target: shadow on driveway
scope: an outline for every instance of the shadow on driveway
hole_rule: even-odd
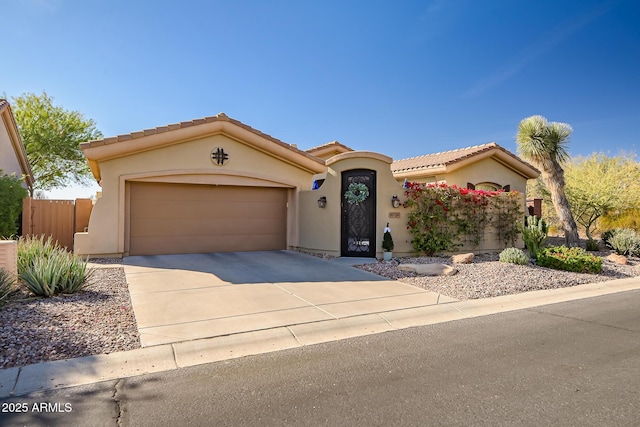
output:
[[[298,252],[282,250],[284,251],[243,252],[162,255],[148,256],[132,256],[124,258],[124,264],[133,267],[140,267],[128,271],[143,272],[147,269],[187,270],[214,274],[221,280],[234,284],[301,282],[329,282],[388,281],[391,280],[347,265],[343,265],[316,257]]]

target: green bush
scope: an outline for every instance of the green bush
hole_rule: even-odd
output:
[[[599,249],[599,245],[597,240],[590,238],[586,241],[586,250],[589,251],[598,251]]]
[[[7,271],[1,268],[0,269],[0,305],[4,304],[9,296],[14,292],[15,288],[15,278]]]
[[[601,233],[601,241],[606,247],[611,248],[609,241],[611,237],[614,233],[616,229],[610,229]]]
[[[7,175],[0,169],[0,237],[7,238],[16,234],[18,229],[17,222],[22,209],[22,201],[28,194],[26,189],[22,187],[22,178],[18,178],[15,174]]]
[[[529,257],[521,250],[517,248],[510,247],[505,249],[500,253],[499,258],[500,262],[506,262],[515,264],[524,265],[529,263]]]
[[[545,220],[532,215],[525,218],[524,225],[521,230],[524,243],[530,255],[533,259],[537,259],[538,253],[544,246],[547,237],[548,227]]]
[[[77,292],[85,288],[93,272],[82,259],[69,253],[64,249],[53,243],[50,237],[46,241],[42,235],[38,238],[21,238],[18,243],[18,277],[34,295],[48,297],[61,293],[67,294]]]
[[[602,259],[586,252],[583,248],[577,247],[556,246],[541,249],[538,254],[537,265],[554,269],[568,271],[583,273],[598,273],[602,271]]]
[[[618,254],[623,255],[640,256],[640,237],[633,229],[623,228],[617,228],[603,233],[602,238],[606,245],[612,249]]]

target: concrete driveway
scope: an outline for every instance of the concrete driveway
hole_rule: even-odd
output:
[[[158,256],[133,256],[124,258],[124,268],[143,347],[287,326],[298,325],[409,308],[419,307],[454,301],[449,298],[345,265],[338,260],[330,261],[292,251],[162,255]]]

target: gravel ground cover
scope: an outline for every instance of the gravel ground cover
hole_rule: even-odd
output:
[[[85,291],[69,295],[62,295],[49,298],[32,297],[25,291],[20,291],[6,304],[0,308],[0,369],[48,361],[129,350],[140,347],[139,335],[124,273],[119,261],[109,260],[97,260],[102,264],[114,264],[104,268],[97,268],[89,286]]]
[[[530,265],[518,265],[500,262],[497,254],[482,254],[476,256],[471,264],[453,264],[450,257],[422,257],[397,259],[389,262],[381,262],[356,266],[361,269],[461,300],[485,298],[536,290],[560,288],[640,275],[640,258],[628,258],[628,265],[622,265],[603,259],[603,271],[599,274],[591,274],[568,272]],[[430,277],[400,270],[396,267],[401,263],[439,263],[454,266],[458,271],[454,276],[440,276]],[[611,251],[592,252],[598,256],[606,257]]]

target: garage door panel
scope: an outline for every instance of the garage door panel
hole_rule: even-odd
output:
[[[264,214],[272,217],[280,217],[283,208],[286,208],[286,199],[282,200],[266,202],[252,201],[216,201],[196,200],[192,201],[160,200],[136,200],[131,202],[131,207],[135,210],[136,218],[154,217],[167,218],[196,218],[200,217],[215,218],[234,218],[239,216],[245,218],[249,218],[255,216],[255,211],[258,210]],[[179,202],[183,206],[176,206]]]
[[[248,236],[254,236],[257,234],[286,234],[286,228],[285,224],[275,223],[269,218],[249,219],[235,218],[228,220],[219,220],[219,219],[191,221],[163,219],[149,219],[142,221],[132,221],[131,225],[131,229],[136,231],[131,233],[131,237],[154,236],[158,235],[158,229],[164,230],[163,236],[171,235],[175,236],[179,235],[196,236],[203,234],[204,229],[207,235],[226,236],[233,236],[237,235]],[[239,234],[235,231],[239,229],[248,229],[253,231]]]
[[[211,238],[200,236],[190,236],[176,237],[172,238],[172,248],[187,248],[189,249],[178,253],[198,253],[221,252],[235,252],[262,251],[281,250],[283,245],[287,243],[283,241],[277,242],[272,235],[257,235],[252,237],[250,241],[243,235],[235,235],[222,238]],[[157,255],[177,252],[168,252],[161,248],[166,247],[166,239],[159,237],[141,237],[138,246],[148,248],[144,255]]]
[[[282,188],[221,186],[131,182],[130,187],[129,254],[189,253],[286,249],[287,190]]]

